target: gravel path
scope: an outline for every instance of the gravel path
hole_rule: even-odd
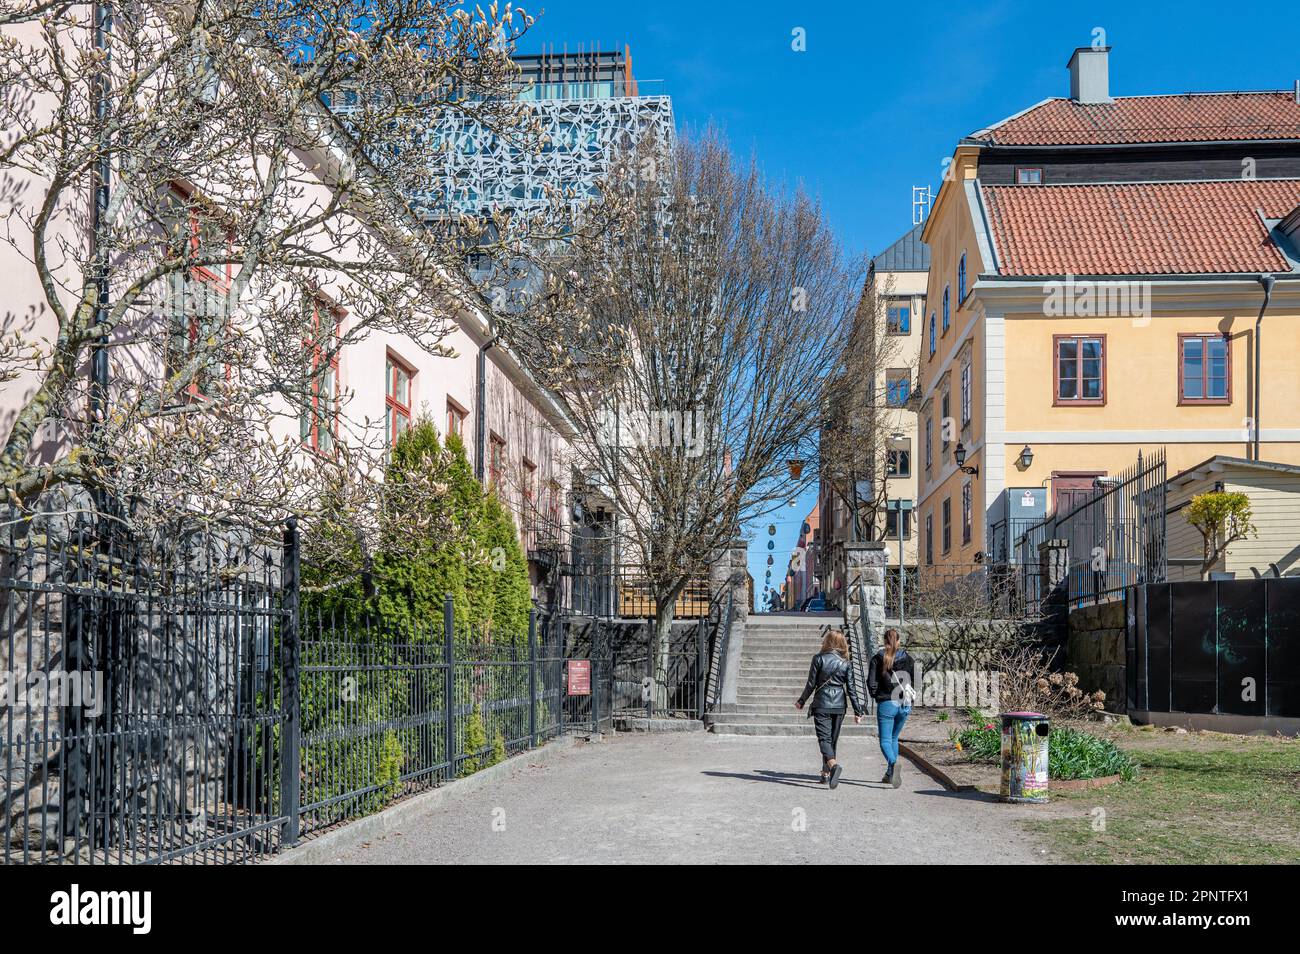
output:
[[[581,744],[538,765],[523,755],[511,775],[406,823],[402,830],[337,854],[330,862],[349,864],[471,863],[1035,863],[1049,860],[1016,822],[1033,811],[1032,806],[1002,805],[978,795],[952,795],[904,760],[904,785],[896,791],[879,783],[884,761],[871,738],[842,739],[841,756],[847,770],[837,791],[826,790],[817,780],[818,756],[812,739],[721,736],[698,733],[667,735],[625,735],[599,743]]]

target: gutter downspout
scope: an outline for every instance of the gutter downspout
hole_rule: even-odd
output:
[[[484,480],[486,469],[487,436],[486,401],[486,354],[497,344],[500,335],[494,335],[478,349],[476,376],[476,440],[475,475],[481,484]]]
[[[1264,298],[1255,324],[1254,343],[1254,385],[1253,460],[1260,461],[1261,415],[1260,411],[1261,389],[1261,333],[1262,319],[1269,305],[1276,280],[1272,274],[1261,274],[1258,279],[1264,291]]]
[[[110,184],[112,172],[110,143],[101,134],[99,138],[100,156],[95,163],[93,175],[93,197],[91,207],[91,233],[94,244],[94,267],[96,291],[95,323],[99,332],[90,354],[90,378],[89,405],[92,429],[99,427],[107,415],[109,378],[108,337],[104,332],[107,324],[110,299],[108,254],[104,220],[110,200]],[[97,3],[94,8],[93,44],[96,51],[108,56],[108,35],[113,26],[111,6],[106,3]],[[107,129],[109,106],[109,82],[101,77],[96,81],[94,92],[96,117],[101,129]]]

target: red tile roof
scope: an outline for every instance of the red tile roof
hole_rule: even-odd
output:
[[[984,186],[983,196],[1002,275],[1219,274],[1291,270],[1288,261],[1270,238],[1258,211],[1271,219],[1281,219],[1300,205],[1300,179],[1071,185]]]
[[[1096,145],[1140,143],[1234,141],[1264,139],[1300,140],[1300,109],[1293,92],[1253,92],[1118,97],[1111,103],[1085,105],[1069,99],[1051,99],[973,136],[1000,145]]]

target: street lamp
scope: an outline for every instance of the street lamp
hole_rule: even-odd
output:
[[[979,469],[975,466],[968,467],[964,465],[966,457],[966,451],[962,443],[958,442],[955,447],[953,453],[958,469],[962,472],[973,476],[978,475]]]
[[[1033,459],[1033,453],[1031,448],[1026,444],[1020,453],[1018,459],[1018,465],[1023,470],[1027,470],[1031,466]]]

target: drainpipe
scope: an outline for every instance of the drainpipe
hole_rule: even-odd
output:
[[[100,156],[95,164],[91,230],[94,243],[94,265],[96,292],[95,326],[102,332],[106,326],[110,299],[108,250],[103,229],[110,197],[111,155],[108,141],[100,135]],[[91,385],[89,395],[89,406],[92,428],[98,428],[107,414],[107,398],[109,382],[108,337],[101,332],[90,354]],[[112,28],[112,9],[108,3],[96,3],[94,10],[93,44],[96,50],[102,52],[107,49],[108,35]],[[96,117],[101,130],[108,129],[109,83],[102,79],[97,81],[94,89]]]
[[[1253,460],[1260,460],[1261,415],[1260,411],[1261,389],[1260,373],[1261,363],[1261,327],[1264,314],[1270,303],[1276,278],[1269,274],[1261,274],[1258,279],[1264,291],[1264,298],[1256,321],[1254,337],[1254,355],[1255,359],[1254,378]]]
[[[476,439],[475,472],[476,477],[482,484],[486,471],[487,436],[488,432],[486,412],[486,374],[487,352],[497,344],[500,335],[495,335],[490,338],[478,349],[477,360]]]

